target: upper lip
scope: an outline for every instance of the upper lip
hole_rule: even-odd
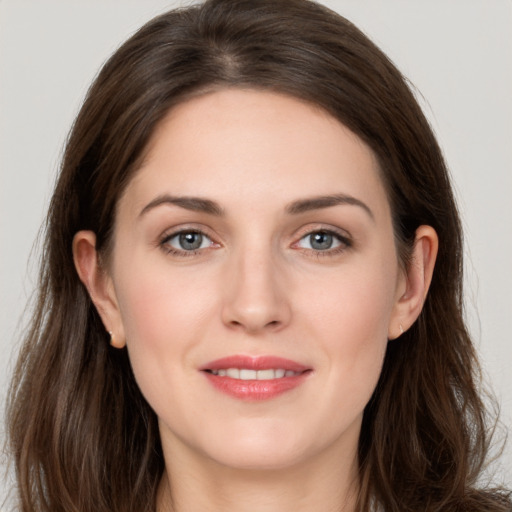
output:
[[[303,372],[311,368],[289,359],[268,355],[260,356],[238,355],[231,355],[233,356],[224,357],[210,362],[200,367],[199,370],[215,370],[233,368],[239,368],[256,370],[275,369],[279,369],[290,370],[296,372]]]

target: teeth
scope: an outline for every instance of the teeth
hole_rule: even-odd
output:
[[[300,374],[300,372],[295,372],[290,370],[278,369],[255,370],[249,369],[229,368],[227,369],[210,370],[212,374],[222,377],[228,377],[241,380],[268,380],[279,379],[285,377],[292,377]]]
[[[238,379],[240,378],[240,370],[235,368],[229,368],[226,373],[227,377]]]
[[[239,372],[240,374],[239,378],[242,380],[253,380],[257,379],[257,370],[241,369],[240,370]]]
[[[257,377],[255,377],[259,380],[267,380],[276,378],[275,371],[276,370],[271,369],[267,369],[265,370],[258,370],[257,373]]]

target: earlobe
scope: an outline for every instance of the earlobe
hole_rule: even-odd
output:
[[[388,338],[395,339],[408,330],[420,314],[431,283],[438,249],[438,237],[436,232],[431,226],[423,225],[417,229],[410,263],[404,274],[405,286],[397,300],[389,327]]]
[[[108,333],[110,337],[110,344],[112,347],[119,348],[119,349],[124,348],[125,344],[126,344],[124,340],[125,339],[118,340],[115,334],[111,331],[108,332]]]
[[[94,304],[110,337],[111,345],[117,348],[123,348],[125,344],[124,330],[112,280],[106,271],[101,266],[98,253],[96,250],[96,236],[94,232],[90,231],[80,231],[75,234],[73,241],[73,257],[76,270],[80,279],[86,288],[92,301]]]

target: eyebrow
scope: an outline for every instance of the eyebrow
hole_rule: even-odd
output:
[[[145,206],[140,212],[139,217],[140,217],[156,207],[166,204],[175,205],[185,209],[217,216],[224,216],[224,210],[216,203],[208,199],[196,197],[179,196],[177,197],[166,194],[157,197]]]
[[[375,220],[372,210],[362,201],[352,196],[344,194],[335,194],[333,195],[319,196],[298,200],[291,203],[285,208],[288,214],[299,214],[314,210],[327,208],[342,205],[348,205],[357,206],[361,208],[369,215],[372,220]]]
[[[309,211],[327,208],[342,205],[348,205],[357,206],[363,209],[369,216],[373,220],[375,220],[373,213],[369,207],[362,201],[352,196],[344,194],[336,194],[332,195],[318,196],[294,201],[287,205],[285,209],[288,214],[295,215],[301,214]],[[209,199],[197,197],[181,196],[173,196],[166,194],[157,197],[145,206],[140,212],[139,218],[149,211],[159,206],[166,204],[175,205],[188,210],[205,213],[216,216],[223,216],[225,212],[219,204]]]

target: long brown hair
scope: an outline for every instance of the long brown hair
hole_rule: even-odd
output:
[[[97,249],[107,258],[115,222],[116,205],[122,191],[137,170],[148,141],[158,123],[174,105],[195,94],[226,87],[249,87],[282,92],[319,106],[346,125],[372,148],[378,160],[392,210],[397,249],[405,266],[417,227],[425,223],[435,228],[439,237],[439,252],[431,288],[419,319],[406,334],[388,344],[382,375],[364,415],[359,447],[361,489],[358,508],[366,512],[374,502],[388,512],[510,510],[511,502],[506,491],[477,489],[477,478],[482,470],[489,441],[486,411],[477,390],[479,366],[462,315],[462,239],[460,223],[443,157],[430,127],[404,79],[387,57],[348,20],[308,0],[209,0],[203,4],[165,13],[146,24],[109,59],[93,84],[71,131],[48,215],[37,304],[13,380],[8,409],[10,445],[14,456],[21,511],[139,512],[155,510],[156,492],[164,467],[156,417],[136,386],[126,351],[111,348],[101,321],[75,270],[72,255],[72,236],[85,228],[97,234]]]

